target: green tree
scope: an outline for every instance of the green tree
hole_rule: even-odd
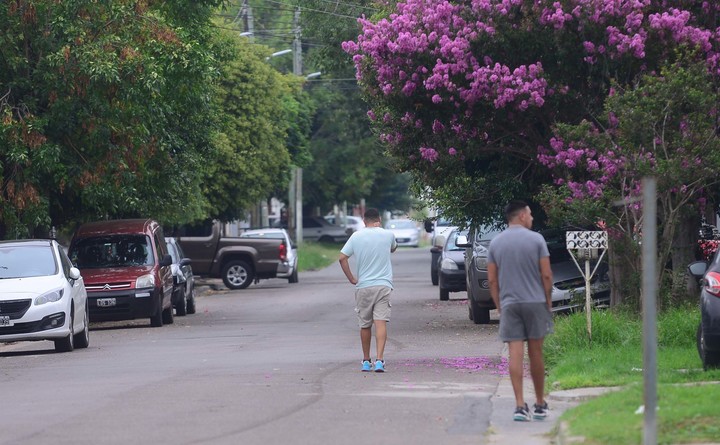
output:
[[[231,56],[223,68],[217,91],[216,109],[221,120],[221,131],[215,135],[215,144],[218,149],[218,158],[213,160],[205,178],[205,191],[210,201],[210,215],[223,220],[244,219],[245,213],[261,199],[268,199],[280,184],[286,185],[289,180],[289,170],[292,163],[307,162],[307,129],[312,108],[303,94],[301,81],[291,75],[283,75],[264,60],[270,52],[268,48],[250,43],[247,39],[222,31],[225,46],[232,49]]]
[[[215,50],[211,43],[208,18],[217,1],[138,2],[134,1],[97,2],[86,0],[17,0],[0,4],[0,125],[0,156],[2,188],[0,198],[0,237],[28,236],[36,229],[90,219],[148,215],[170,223],[202,214],[205,200],[199,190],[204,157],[212,150],[209,139],[213,125],[210,106],[212,79],[215,74]]]

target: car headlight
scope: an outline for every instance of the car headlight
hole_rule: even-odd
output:
[[[487,268],[487,257],[475,257],[475,265],[476,269],[481,270],[486,270]]]
[[[46,303],[55,302],[59,301],[62,297],[64,292],[63,288],[58,290],[52,291],[39,296],[35,298],[34,305],[41,305]]]
[[[445,270],[457,270],[459,269],[456,262],[448,258],[446,258],[442,260],[440,267]]]
[[[147,274],[137,278],[136,283],[136,288],[143,288],[154,287],[155,285],[155,278],[153,274]]]

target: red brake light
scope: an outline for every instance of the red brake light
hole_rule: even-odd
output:
[[[287,254],[287,247],[285,243],[284,242],[280,244],[279,249],[279,256],[282,261],[286,260]]]
[[[704,289],[709,293],[715,296],[720,297],[720,273],[716,272],[708,272],[705,277],[705,284]]]

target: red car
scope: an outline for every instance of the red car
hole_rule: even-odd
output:
[[[171,269],[172,259],[168,252],[161,226],[156,221],[149,219],[129,219],[92,222],[82,225],[74,235],[69,248],[69,256],[74,265],[81,271],[87,291],[91,321],[124,320],[149,317],[151,326],[156,327],[173,323],[173,278]]]

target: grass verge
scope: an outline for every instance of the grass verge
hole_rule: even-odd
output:
[[[622,386],[624,389],[601,396],[566,412],[563,417],[569,426],[570,434],[584,436],[587,444],[641,444],[643,416],[633,414],[643,404],[642,387],[643,374],[642,323],[638,316],[622,311],[607,310],[592,312],[592,341],[588,340],[585,313],[579,313],[555,317],[555,334],[548,337],[546,344],[546,364],[549,372],[547,380],[550,389],[563,389],[599,386]],[[717,402],[717,385],[709,386],[700,383],[720,381],[720,370],[703,371],[695,343],[695,333],[699,319],[698,309],[693,306],[668,310],[658,315],[658,443],[665,444],[695,443],[716,440],[720,435],[720,426],[714,421],[720,414],[720,406]]]
[[[340,251],[342,244],[332,243],[318,243],[305,241],[298,249],[298,271],[318,270],[326,267],[338,260]]]

